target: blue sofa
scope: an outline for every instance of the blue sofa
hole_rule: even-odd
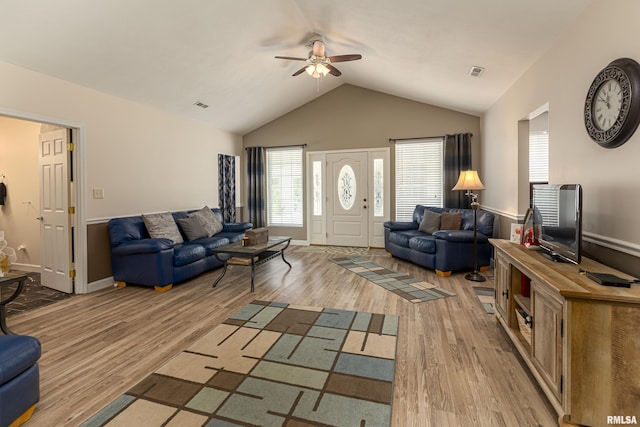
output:
[[[445,277],[456,271],[473,270],[473,226],[474,222],[472,209],[460,209],[431,207],[420,205],[416,205],[413,215],[413,221],[407,222],[388,221],[384,223],[385,247],[386,251],[393,256],[407,260],[419,265],[436,271],[439,276]],[[490,261],[492,254],[492,247],[488,241],[488,237],[495,237],[494,232],[498,230],[494,224],[496,220],[495,215],[487,211],[477,210],[477,253],[478,267],[484,268],[490,265]],[[459,229],[439,229],[430,234],[419,230],[425,214],[425,209],[437,214],[450,213],[461,213],[461,223]]]
[[[33,337],[18,335],[0,335],[0,427],[13,426],[19,426],[30,418],[40,397],[39,386],[39,370],[37,362],[41,355],[41,346],[39,340]]]
[[[136,216],[110,219],[108,226],[111,251],[111,260],[113,276],[118,286],[129,284],[152,286],[159,292],[170,290],[173,284],[185,281],[222,265],[212,253],[213,249],[241,240],[246,230],[252,228],[252,224],[247,222],[224,223],[219,209],[213,208],[213,212],[222,224],[222,231],[210,237],[204,237],[189,241],[183,229],[178,227],[185,242],[177,244],[174,240],[166,238],[150,238],[142,216]],[[186,218],[191,211],[171,212],[175,221]]]

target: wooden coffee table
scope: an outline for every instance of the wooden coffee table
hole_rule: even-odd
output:
[[[266,243],[249,246],[242,246],[242,242],[238,242],[217,248],[213,250],[213,255],[221,262],[223,262],[223,270],[212,286],[214,289],[226,273],[229,264],[251,267],[251,284],[250,291],[254,292],[255,267],[279,256],[291,269],[291,264],[284,258],[284,251],[290,246],[291,237],[285,236],[271,236]],[[220,258],[223,253],[227,257]]]

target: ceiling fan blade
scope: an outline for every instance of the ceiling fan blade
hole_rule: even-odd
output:
[[[275,58],[280,59],[291,60],[306,61],[309,59],[305,58],[292,57],[282,56],[275,56]]]
[[[294,73],[292,76],[296,76],[301,74],[306,71],[307,66],[304,67]]]
[[[325,64],[325,65],[328,69],[330,74],[337,77],[341,75],[342,74],[337,68],[330,64]]]
[[[362,55],[358,54],[346,54],[348,55],[344,55],[330,56],[329,59],[332,63],[338,62],[342,62],[358,60],[362,58]]]

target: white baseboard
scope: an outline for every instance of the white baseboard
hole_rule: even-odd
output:
[[[21,271],[38,273],[42,270],[40,265],[27,264],[19,263],[16,263],[12,264],[11,268],[13,271],[13,269]]]
[[[115,282],[113,277],[108,277],[94,282],[88,283],[87,290],[88,293],[111,287],[115,285]]]

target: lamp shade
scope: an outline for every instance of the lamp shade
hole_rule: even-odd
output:
[[[477,171],[473,170],[460,171],[459,179],[456,184],[452,190],[484,190],[485,187],[480,180]]]

